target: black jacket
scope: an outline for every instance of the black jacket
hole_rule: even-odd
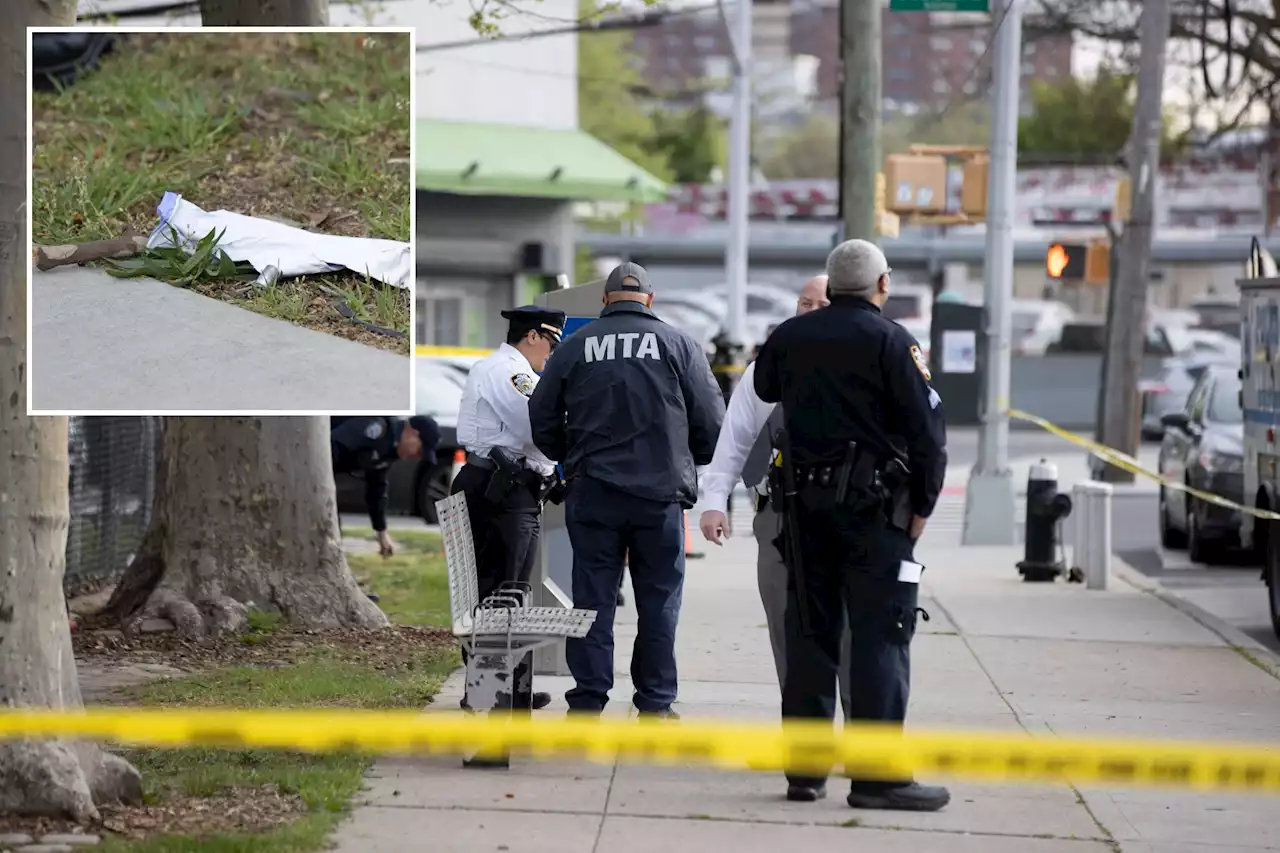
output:
[[[645,499],[693,506],[697,498],[696,467],[711,463],[726,407],[703,351],[691,337],[659,320],[653,312],[638,303],[620,302],[604,307],[599,318],[568,337],[551,356],[529,402],[533,441],[549,458],[561,461],[566,478],[586,475]]]
[[[365,501],[373,529],[380,532],[386,529],[386,513],[389,503],[388,471],[393,462],[398,458],[396,446],[400,424],[393,418],[370,416],[347,417],[331,427],[331,446],[335,473],[353,473],[362,475],[365,481]]]
[[[930,516],[942,489],[947,461],[945,421],[940,397],[930,384],[931,375],[917,342],[903,327],[884,317],[876,306],[860,298],[836,295],[829,307],[784,321],[767,340],[756,359],[755,389],[762,402],[783,404],[796,464],[839,465],[849,440],[873,451],[882,463],[895,456],[905,460],[910,471],[911,505],[915,515]]]

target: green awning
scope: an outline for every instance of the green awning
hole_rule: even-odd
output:
[[[563,130],[425,119],[417,121],[416,189],[460,194],[545,197],[590,201],[654,202],[666,200],[666,184],[588,133],[578,130]]]

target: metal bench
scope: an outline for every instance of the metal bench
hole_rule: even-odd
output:
[[[596,617],[596,611],[530,606],[532,589],[528,583],[505,583],[484,600],[479,599],[476,559],[465,495],[460,493],[435,503],[445,551],[451,606],[452,630],[467,654],[466,690],[469,707],[475,711],[514,711],[515,668],[527,653],[564,639],[585,637]]]

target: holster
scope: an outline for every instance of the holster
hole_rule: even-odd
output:
[[[503,504],[519,483],[520,475],[523,467],[520,460],[514,458],[502,448],[495,447],[490,450],[489,459],[495,464],[484,493],[484,499],[492,504],[499,505]]]
[[[909,531],[913,515],[910,500],[909,473],[904,463],[894,458],[877,477],[886,520],[891,527],[905,532]]]

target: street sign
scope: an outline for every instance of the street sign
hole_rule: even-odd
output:
[[[989,12],[990,0],[890,0],[890,11],[913,12]]]

